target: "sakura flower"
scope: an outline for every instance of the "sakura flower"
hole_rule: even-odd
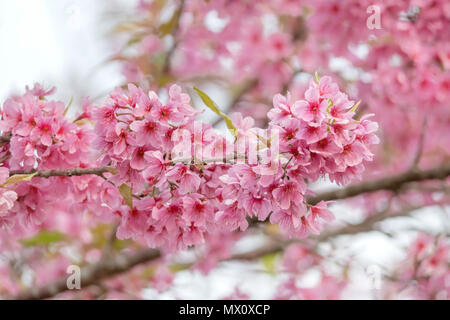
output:
[[[355,140],[355,142],[344,146],[341,153],[337,154],[335,157],[335,161],[338,167],[343,169],[347,167],[352,167],[357,165],[361,163],[366,156],[370,157],[371,153],[367,150],[361,142]]]
[[[176,85],[172,85],[169,89],[169,98],[170,102],[177,106],[177,109],[182,115],[187,116],[193,116],[199,113],[199,112],[194,109],[190,104],[190,98],[188,94],[182,92],[182,90],[180,86]],[[179,122],[181,120],[172,120],[175,122]]]
[[[223,229],[227,231],[231,231],[235,230],[239,228],[240,230],[245,231],[248,227],[248,222],[246,218],[246,214],[245,210],[238,208],[238,203],[236,202],[231,203],[233,204],[223,205],[216,214],[215,217],[216,220]]]
[[[341,152],[343,148],[337,144],[335,139],[333,137],[329,136],[315,143],[310,146],[310,149],[312,152],[320,154],[324,156],[330,156],[334,154],[339,153]]]
[[[101,108],[94,109],[93,113],[93,117],[94,119],[97,123],[96,129],[99,133],[104,134],[108,131],[110,131],[106,129],[113,127],[117,122],[116,115],[115,117],[115,112],[116,108],[111,104],[107,104]]]
[[[276,209],[270,216],[270,221],[272,224],[277,223],[280,225],[281,229],[285,231],[290,237],[298,236],[298,231],[302,224],[302,219],[306,212],[306,206],[302,203],[299,205],[292,205],[288,210],[280,209]]]
[[[16,192],[14,191],[3,188],[0,188],[0,217],[5,217],[8,213],[10,209],[14,206],[14,202],[17,200],[18,196]],[[9,169],[2,167],[0,167],[0,184],[2,184],[8,179],[9,175]]]
[[[315,87],[311,87],[306,91],[305,96],[306,100],[300,100],[295,102],[292,108],[292,114],[298,118],[307,122],[312,122],[316,124],[320,124],[325,117],[325,112],[328,106],[327,100],[321,100],[320,97],[319,88]]]
[[[277,123],[279,123],[284,120],[289,118],[292,114],[291,113],[291,108],[289,102],[290,98],[289,93],[287,97],[282,96],[281,94],[278,94],[274,96],[273,100],[273,104],[274,108],[273,108],[269,111],[267,115],[269,119]]]
[[[331,211],[328,210],[327,205],[331,202],[326,202],[322,201],[317,204],[317,205],[310,207],[310,212],[307,217],[308,223],[312,231],[317,234],[320,233],[321,229],[320,224],[320,220],[323,220],[327,222],[331,221],[335,218]]]
[[[182,113],[178,112],[177,108],[173,104],[170,104],[166,105],[157,105],[153,107],[150,113],[153,118],[158,121],[159,121],[164,124],[168,124],[169,122],[174,123],[178,123],[182,121],[183,117]]]
[[[149,152],[149,148],[142,146],[136,148],[131,156],[130,167],[137,170],[142,170],[146,168],[148,163],[145,155],[148,150]]]
[[[142,146],[146,144],[149,144],[155,147],[159,146],[161,142],[161,136],[163,133],[163,126],[157,122],[150,119],[145,120],[141,120],[135,121],[131,123],[130,128],[132,131],[136,132],[136,143],[138,146]]]
[[[152,285],[157,291],[161,293],[168,289],[173,281],[174,275],[166,265],[158,265],[154,274],[151,279]]]
[[[246,117],[244,118],[240,112],[235,112],[230,115],[230,119],[231,118],[233,123],[240,133],[241,134],[246,134],[249,129],[253,128],[255,123],[254,119],[250,117]]]
[[[9,169],[5,167],[0,167],[0,185],[5,183],[6,181],[9,177]]]
[[[183,200],[184,211],[183,218],[187,221],[195,221],[196,224],[200,226],[206,226],[206,222],[210,220],[214,212],[214,209],[211,204],[204,200],[198,195],[192,194],[194,195],[184,197]]]
[[[289,36],[285,34],[281,33],[273,33],[268,37],[267,42],[268,42],[267,47],[268,52],[267,54],[269,58],[273,60],[278,61],[283,57],[289,54],[290,50],[290,45]]]
[[[300,125],[300,136],[307,142],[305,143],[311,144],[315,143],[323,139],[327,136],[327,127],[325,124],[317,125],[304,122],[303,123],[301,127]]]
[[[146,234],[151,233],[153,239],[158,238],[158,234],[167,236],[167,234],[178,234],[180,232],[179,227],[179,223],[183,210],[182,201],[178,199],[172,201],[168,200],[165,204],[156,204],[153,208],[150,215],[147,220],[150,225],[147,229]],[[147,241],[149,240],[147,237]]]
[[[167,172],[166,176],[169,181],[178,183],[179,189],[180,194],[186,194],[190,192],[194,192],[198,190],[199,186],[200,186],[201,180],[197,175],[193,173],[188,169],[186,165],[180,163],[176,165],[171,169]]]
[[[303,194],[305,190],[302,187],[298,182],[291,180],[286,181],[274,190],[272,192],[274,199],[282,209],[286,210],[290,208],[291,204],[300,205],[303,201]]]
[[[281,140],[281,145],[287,145],[299,138],[300,124],[301,124],[299,120],[292,118],[293,119],[286,120],[280,128],[279,126],[280,133],[279,133]]]
[[[46,98],[45,97],[53,94],[56,90],[55,86],[51,88],[46,90],[41,84],[37,83],[35,83],[33,88],[28,88],[30,87],[26,86],[26,90],[29,94],[30,93],[40,99]]]
[[[323,76],[325,77],[321,77],[318,84],[319,94],[325,98],[331,99],[335,97],[339,92],[339,87],[336,83],[332,81],[332,78],[328,76]]]
[[[180,238],[175,238],[179,241],[178,242],[176,246],[179,249],[184,249],[190,246],[196,245],[200,244],[204,242],[204,234],[206,230],[202,227],[197,224],[196,222],[192,221],[191,223],[184,227],[181,240]]]
[[[128,130],[128,125],[123,123],[116,123],[114,131],[109,131],[106,137],[106,140],[112,143],[113,147],[113,155],[116,156],[120,156],[127,152],[128,146],[130,142],[130,136]]]
[[[15,101],[12,99],[7,99],[3,105],[2,116],[0,122],[0,130],[6,132],[10,131],[18,126],[21,126],[23,117],[24,110],[21,110],[21,106],[19,102]]]
[[[270,202],[266,197],[262,196],[256,196],[250,193],[246,193],[242,200],[242,205],[249,215],[258,217],[259,220],[262,221],[266,220],[272,210],[272,206]]]
[[[40,140],[41,143],[46,146],[51,146],[53,142],[52,139],[53,132],[54,128],[54,123],[50,117],[41,117],[36,120],[36,126],[31,130],[30,134],[30,138],[35,141]]]
[[[144,159],[145,159],[147,163],[147,167],[144,171],[144,175],[147,176],[157,177],[162,173],[165,168],[165,162],[163,158],[163,154],[159,151],[148,151],[144,153]]]

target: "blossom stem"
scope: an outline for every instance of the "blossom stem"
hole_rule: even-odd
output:
[[[67,177],[87,175],[91,174],[92,175],[97,175],[103,177],[103,173],[109,172],[109,167],[99,167],[97,168],[77,168],[66,170],[62,169],[46,170],[39,171],[34,169],[28,170],[14,170],[10,171],[10,176],[18,174],[29,174],[38,173],[33,177],[38,177],[47,178],[57,176],[63,176]]]

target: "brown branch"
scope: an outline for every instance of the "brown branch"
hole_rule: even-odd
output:
[[[131,255],[122,254],[115,257],[106,258],[102,261],[85,267],[81,269],[81,287],[86,288],[108,278],[128,271],[137,265],[153,261],[161,257],[161,251],[153,249],[143,249]],[[345,226],[330,232],[324,233],[317,237],[311,237],[311,239],[321,242],[343,235],[351,235],[371,231],[377,223],[387,219],[409,215],[411,211],[418,209],[417,207],[395,213],[389,214],[385,211],[371,217],[358,224]],[[306,241],[299,238],[287,241],[274,241],[266,244],[254,250],[242,253],[235,254],[225,260],[245,260],[250,261],[258,259],[266,255],[281,252],[290,244]],[[67,277],[65,276],[56,281],[39,288],[31,288],[12,298],[25,300],[34,299],[46,299],[68,290],[66,281]],[[191,263],[186,266],[191,266]]]
[[[105,279],[127,271],[138,265],[160,258],[161,254],[159,250],[149,249],[144,249],[133,254],[124,254],[102,260],[101,262],[89,265],[81,268],[81,287],[86,288]],[[50,298],[58,294],[68,290],[67,283],[67,277],[65,276],[58,280],[47,285],[37,288],[31,288],[14,297],[14,299],[21,300],[33,300]]]
[[[10,171],[10,176],[18,174],[29,174],[38,173],[33,177],[38,177],[47,178],[57,176],[70,177],[75,176],[90,175],[88,174],[97,175],[103,177],[103,173],[109,172],[110,168],[108,167],[101,167],[97,168],[77,168],[65,170],[64,169],[44,170],[39,171],[34,169],[30,170],[14,170]]]
[[[360,184],[350,186],[340,189],[321,193],[315,196],[311,196],[307,198],[307,203],[314,205],[322,201],[327,201],[344,199],[354,197],[366,193],[384,190],[395,191],[399,189],[404,185],[408,183],[429,180],[444,179],[450,176],[450,165],[444,165],[446,166],[437,167],[432,169],[419,171],[420,170],[413,170],[397,175],[382,178],[377,180],[364,182]]]
[[[317,242],[324,242],[336,237],[346,235],[354,235],[369,232],[375,230],[376,223],[392,218],[409,216],[411,212],[420,208],[419,206],[407,209],[392,213],[384,211],[369,217],[360,223],[347,225],[328,232],[324,232],[317,236],[312,236],[307,239],[293,239],[286,241],[272,241],[256,249],[251,251],[233,255],[229,260],[249,260],[249,261],[257,259],[269,254],[273,254],[281,252],[290,244],[299,243],[309,240],[313,240]]]
[[[170,74],[171,64],[172,57],[176,50],[178,46],[178,41],[179,41],[176,37],[177,34],[179,30],[180,20],[181,16],[182,16],[185,4],[185,0],[181,0],[180,3],[179,7],[175,13],[173,13],[177,15],[174,28],[173,27],[173,32],[172,34],[174,38],[174,42],[172,46],[168,52],[165,58],[164,64],[162,70],[162,74],[164,75],[168,75]]]
[[[6,133],[2,135],[0,135],[0,145],[2,145],[10,142],[11,138],[11,136],[12,136],[10,132],[9,132],[7,133]]]
[[[369,217],[360,223],[356,224],[350,224],[342,227],[338,229],[325,232],[321,234],[316,237],[317,241],[322,242],[326,241],[333,238],[343,235],[353,235],[361,233],[369,232],[375,230],[375,225],[380,222],[392,218],[409,216],[412,211],[420,209],[422,207],[413,207],[411,208],[405,209],[394,213],[390,213],[386,211],[383,211],[379,213]]]

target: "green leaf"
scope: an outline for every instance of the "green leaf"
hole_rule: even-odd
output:
[[[232,122],[232,120],[218,108],[217,104],[205,93],[199,89],[195,87],[193,89],[195,90],[202,100],[207,107],[209,108],[218,115],[223,118],[227,126],[227,127],[233,136],[237,136],[237,129]]]
[[[353,113],[354,112],[355,112],[361,103],[361,100],[359,101],[351,108],[349,112]]]
[[[318,85],[319,81],[320,83],[320,78],[317,71],[316,73],[315,71],[315,79]]]
[[[120,251],[126,248],[130,247],[131,243],[132,245],[132,240],[128,239],[121,240],[116,238],[113,243],[113,248],[117,250],[118,251]]]
[[[279,254],[275,253],[271,253],[273,254],[268,254],[262,257],[262,262],[266,269],[268,273],[275,274],[276,264]]]
[[[63,113],[63,116],[66,116],[67,113],[73,103],[73,96],[72,96],[69,101]]]
[[[8,178],[2,186],[4,187],[8,186],[24,181],[28,181],[38,174],[38,172],[33,172],[35,173],[27,174],[17,174],[12,176]]]
[[[145,268],[142,270],[142,276],[144,279],[148,279],[153,277],[155,273],[156,269],[156,267],[154,266],[150,266]]]
[[[132,195],[132,191],[131,187],[125,184],[123,184],[118,188],[120,193],[124,199],[126,204],[130,207],[131,211],[133,208]]]
[[[173,264],[175,265],[171,265],[170,268],[171,271],[176,273],[177,272],[183,271],[189,269],[191,266],[191,264]]]
[[[174,81],[174,78],[169,75],[166,75],[164,74],[162,75],[157,79],[158,83],[158,85],[162,87],[163,86],[169,83]]]
[[[57,231],[41,231],[41,232],[34,236],[30,238],[21,240],[21,242],[24,246],[31,247],[29,246],[47,245],[52,243],[61,241],[65,239],[65,235]]]

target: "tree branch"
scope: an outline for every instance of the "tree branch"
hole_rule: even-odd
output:
[[[10,132],[2,135],[0,135],[0,145],[2,145],[10,142],[11,138],[11,134]]]
[[[429,180],[444,179],[450,176],[450,165],[442,166],[427,170],[414,170],[401,174],[382,178],[377,180],[364,182],[360,184],[353,185],[340,189],[322,193],[315,196],[311,196],[307,198],[307,203],[314,205],[322,201],[327,201],[344,199],[354,197],[366,193],[384,190],[395,191],[399,189],[404,185],[408,183]]]
[[[138,265],[157,259],[161,257],[161,253],[159,250],[149,249],[144,249],[133,254],[124,254],[102,260],[101,262],[86,266],[81,268],[81,284],[83,288],[86,288],[105,279],[127,271]],[[47,285],[37,288],[31,288],[17,295],[14,299],[21,300],[30,300],[50,298],[58,294],[68,290],[67,283],[67,277],[64,276],[58,280]]]
[[[161,257],[161,251],[153,249],[143,249],[133,254],[122,254],[115,257],[107,258],[100,262],[82,268],[81,273],[81,284],[84,289],[103,280],[108,278],[128,271],[137,265],[153,261]],[[409,215],[411,211],[419,209],[416,207],[389,214],[385,211],[368,218],[359,224],[345,226],[321,235],[310,238],[319,242],[323,242],[335,237],[343,235],[351,235],[371,231],[378,222],[391,218],[405,216]],[[65,276],[54,282],[39,288],[31,288],[12,298],[21,300],[42,299],[50,298],[67,290],[67,277]],[[268,243],[254,250],[242,253],[235,254],[225,260],[244,260],[251,261],[273,253],[278,253],[284,250],[288,245],[304,241],[304,239],[294,239],[286,241],[279,241]]]
[[[258,259],[266,255],[271,254],[278,253],[284,250],[287,246],[291,244],[303,242],[306,240],[313,240],[319,242],[324,242],[336,237],[344,235],[353,235],[368,232],[375,230],[375,225],[379,222],[392,218],[408,216],[411,212],[421,208],[419,207],[414,207],[406,209],[393,213],[383,211],[370,217],[369,217],[360,223],[347,225],[328,232],[324,232],[317,236],[312,236],[307,239],[293,239],[286,241],[276,241],[270,242],[256,249],[251,251],[233,255],[229,260],[253,260]]]
[[[10,176],[18,174],[29,174],[38,173],[33,177],[38,177],[47,178],[57,176],[63,176],[67,177],[87,175],[89,174],[96,175],[103,177],[103,174],[112,169],[108,167],[100,167],[98,168],[78,168],[65,170],[63,169],[45,170],[39,171],[34,169],[30,170],[14,170],[10,171]]]
[[[164,64],[162,69],[162,73],[165,75],[169,75],[170,74],[171,64],[171,59],[177,48],[178,44],[177,34],[179,30],[180,20],[181,16],[182,16],[185,4],[185,0],[181,0],[180,3],[179,7],[175,13],[177,16],[175,23],[174,29],[172,34],[174,38],[174,42],[173,45],[168,52],[165,58]]]
[[[344,199],[354,197],[362,194],[384,190],[396,191],[400,189],[406,184],[413,182],[418,182],[428,180],[444,179],[450,176],[450,165],[447,165],[426,170],[412,170],[405,173],[394,176],[381,178],[377,180],[364,182],[359,184],[353,185],[340,189],[321,193],[317,195],[307,197],[308,204],[314,205],[322,201],[327,201]],[[36,177],[48,178],[54,176],[65,176],[67,177],[91,174],[103,177],[103,173],[110,172],[113,168],[108,166],[96,168],[78,168],[66,170],[60,169],[38,171],[34,170],[14,170],[10,171],[10,176],[17,174],[31,174],[37,172]],[[239,155],[231,159],[216,159],[205,159],[200,163],[207,164],[215,162],[227,163],[237,159],[246,158]],[[172,164],[177,163],[192,163],[187,159],[182,159],[178,160],[174,160]]]

